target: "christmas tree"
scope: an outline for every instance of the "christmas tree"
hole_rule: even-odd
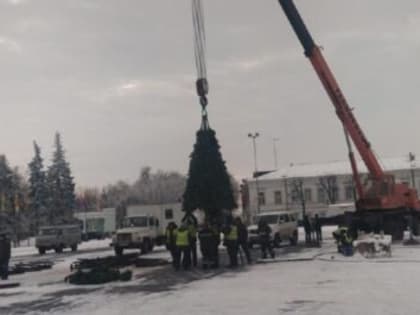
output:
[[[230,177],[220,151],[220,146],[216,137],[215,131],[209,127],[206,114],[204,114],[201,128],[196,132],[196,142],[192,153],[190,159],[189,171],[186,189],[183,198],[183,208],[185,212],[190,213],[197,209],[204,210],[207,220],[220,222],[224,210],[231,210],[237,207],[232,188]]]

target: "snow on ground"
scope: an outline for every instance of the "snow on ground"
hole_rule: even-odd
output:
[[[79,314],[115,315],[162,314],[179,315],[198,314],[202,315],[219,314],[240,315],[271,314],[338,314],[342,315],[367,314],[418,314],[420,310],[420,303],[417,303],[417,289],[420,278],[418,271],[420,260],[420,247],[413,246],[393,245],[393,258],[382,258],[366,259],[359,255],[348,258],[336,254],[334,243],[329,239],[324,242],[323,248],[306,248],[302,246],[279,249],[277,259],[269,263],[247,266],[234,270],[222,268],[217,271],[204,272],[200,270],[175,272],[169,266],[150,268],[136,268],[133,280],[126,283],[113,283],[96,286],[77,286],[65,284],[63,280],[74,257],[65,257],[50,270],[16,276],[13,280],[22,281],[22,287],[0,291],[0,314],[59,314],[68,315]],[[84,253],[77,257],[91,257],[113,253],[107,250],[99,253]],[[161,247],[151,257],[168,257]],[[253,253],[256,259],[260,253],[257,248]]]
[[[33,241],[29,243],[29,247],[24,245],[28,245],[26,241],[22,241],[21,244],[24,246],[13,248],[12,253],[12,257],[16,257],[33,255],[37,255],[38,251],[36,247],[35,246]],[[110,247],[111,239],[105,239],[101,240],[92,240],[79,244],[78,249],[82,251],[84,250],[99,249],[109,248]],[[66,252],[70,249],[65,249]],[[54,251],[49,251],[52,252]]]

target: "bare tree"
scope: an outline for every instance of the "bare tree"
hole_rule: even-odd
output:
[[[319,185],[323,190],[327,196],[327,200],[329,204],[335,204],[338,200],[338,191],[337,176],[322,176],[324,177],[319,177]]]
[[[301,204],[302,210],[302,217],[303,219],[306,214],[306,201],[304,189],[304,183],[303,179],[299,178],[296,178],[291,181],[292,191],[291,189],[292,198],[292,202],[298,202]]]

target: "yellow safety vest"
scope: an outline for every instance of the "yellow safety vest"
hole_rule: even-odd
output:
[[[189,246],[189,232],[186,228],[185,230],[178,230],[176,236],[176,246]]]
[[[238,239],[238,230],[236,225],[232,225],[230,229],[230,231],[226,236],[226,240],[235,241]]]

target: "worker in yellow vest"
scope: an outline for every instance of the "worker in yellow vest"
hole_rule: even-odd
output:
[[[185,218],[185,222],[186,222],[190,237],[190,251],[192,264],[195,268],[197,265],[197,228],[198,224],[197,220],[194,216],[194,215],[190,214]]]
[[[233,223],[233,220],[229,220],[232,221],[225,227],[224,234],[224,243],[226,246],[229,257],[230,262],[229,267],[232,268],[236,268],[238,265],[238,258],[237,260],[238,252],[238,230],[237,226]]]
[[[175,265],[175,269],[179,271],[181,264],[182,260],[182,265],[184,270],[188,270],[191,266],[190,239],[190,233],[186,224],[187,223],[182,223],[180,228],[177,230],[176,237],[176,242],[175,242],[177,250],[176,249]]]

